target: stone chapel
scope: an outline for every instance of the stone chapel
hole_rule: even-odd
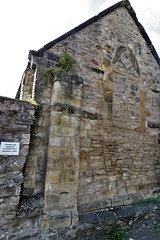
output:
[[[7,125],[3,125],[1,142],[20,142],[20,154],[16,156],[0,155],[2,176],[7,168],[6,182],[1,184],[0,203],[2,204],[0,226],[2,230],[1,239],[90,239],[94,231],[96,237],[99,228],[102,233],[106,228],[105,222],[121,220],[120,211],[129,227],[130,216],[135,217],[137,213],[131,204],[140,200],[150,198],[158,198],[160,189],[160,61],[155,49],[143,27],[139,22],[133,9],[128,1],[121,1],[95,16],[36,51],[29,51],[29,62],[23,75],[21,83],[15,100],[0,97],[3,110],[0,114],[9,120]],[[67,57],[69,68],[64,67],[63,57]]]

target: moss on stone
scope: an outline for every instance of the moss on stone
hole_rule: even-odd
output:
[[[49,68],[45,70],[45,74],[44,74],[46,78],[53,77],[55,76],[56,71],[60,70],[63,71],[65,71],[63,69],[56,67],[51,67],[53,68]]]

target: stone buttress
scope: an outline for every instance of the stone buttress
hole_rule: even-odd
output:
[[[83,83],[81,78],[76,75],[72,75],[62,71],[58,71],[53,79],[51,79],[53,85],[51,98],[50,113],[50,121],[47,160],[46,174],[45,187],[45,214],[52,216],[54,215],[55,219],[54,225],[58,227],[67,227],[73,224],[78,221],[77,204],[78,183],[79,173],[79,135],[80,117],[80,113],[82,90]],[[66,220],[62,222],[61,218],[56,217],[56,216],[60,215]]]

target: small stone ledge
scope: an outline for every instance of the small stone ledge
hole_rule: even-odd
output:
[[[5,101],[9,101],[11,105],[12,104],[17,103],[21,104],[25,104],[29,106],[31,107],[29,108],[35,108],[35,105],[28,101],[26,101],[18,99],[11,98],[3,96],[0,96],[0,103],[4,103]]]
[[[77,109],[75,106],[67,104],[63,104],[58,102],[54,102],[56,103],[52,103],[54,104],[50,106],[52,107],[57,111],[67,111],[69,113],[74,114],[76,112],[80,112],[80,109]]]
[[[67,82],[65,83],[76,85],[76,86],[83,85],[83,79],[77,75],[68,73],[68,72],[63,71],[59,70],[57,70],[54,78],[54,82],[56,81]]]
[[[83,111],[83,116],[84,118],[88,118],[92,120],[98,120],[96,119],[101,120],[102,119],[102,115],[98,113],[93,113],[85,111]]]
[[[72,114],[76,113],[80,114],[78,115],[85,118],[88,118],[92,120],[100,120],[104,117],[101,114],[97,113],[93,113],[81,110],[80,108],[76,108],[75,106],[67,104],[63,104],[58,102],[54,102],[51,106],[52,107],[57,111],[67,111],[67,112]]]
[[[113,208],[109,208],[104,210],[92,212],[81,214],[79,216],[79,221],[80,225],[85,224],[91,224],[108,222],[112,222],[120,220],[128,223],[128,225],[130,220],[134,221],[135,220],[137,221],[138,218],[141,218],[149,212],[156,208],[160,207],[160,204],[157,204],[147,203],[145,204],[141,204],[134,206],[131,205],[118,207]]]
[[[103,211],[99,211],[87,213],[79,215],[79,221],[80,225],[82,224],[89,223],[93,224],[96,223],[100,223],[100,222],[102,223],[108,221],[113,221],[117,220],[117,216],[115,215],[113,211],[101,210]]]
[[[34,68],[34,66],[44,66],[48,68],[53,67],[58,67],[58,62],[55,54],[55,57],[50,55],[48,55],[42,58],[43,57],[33,56],[32,54],[31,61],[31,67]]]

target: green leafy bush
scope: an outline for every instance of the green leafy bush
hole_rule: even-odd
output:
[[[69,72],[70,71],[72,66],[74,62],[71,56],[68,52],[64,52],[59,58],[59,61],[61,68],[62,69],[67,72]]]
[[[45,72],[45,77],[54,77],[57,70],[65,71],[68,72],[70,71],[72,66],[74,62],[74,61],[71,56],[68,52],[64,52],[64,53],[60,55],[59,59],[59,63],[60,67],[56,67],[48,68]]]
[[[158,224],[154,226],[154,229],[158,232],[160,232],[160,224]]]
[[[111,225],[110,229],[106,232],[106,237],[105,235],[104,240],[127,240],[127,233],[125,232],[125,228],[123,227],[118,226],[113,223],[111,223]]]

